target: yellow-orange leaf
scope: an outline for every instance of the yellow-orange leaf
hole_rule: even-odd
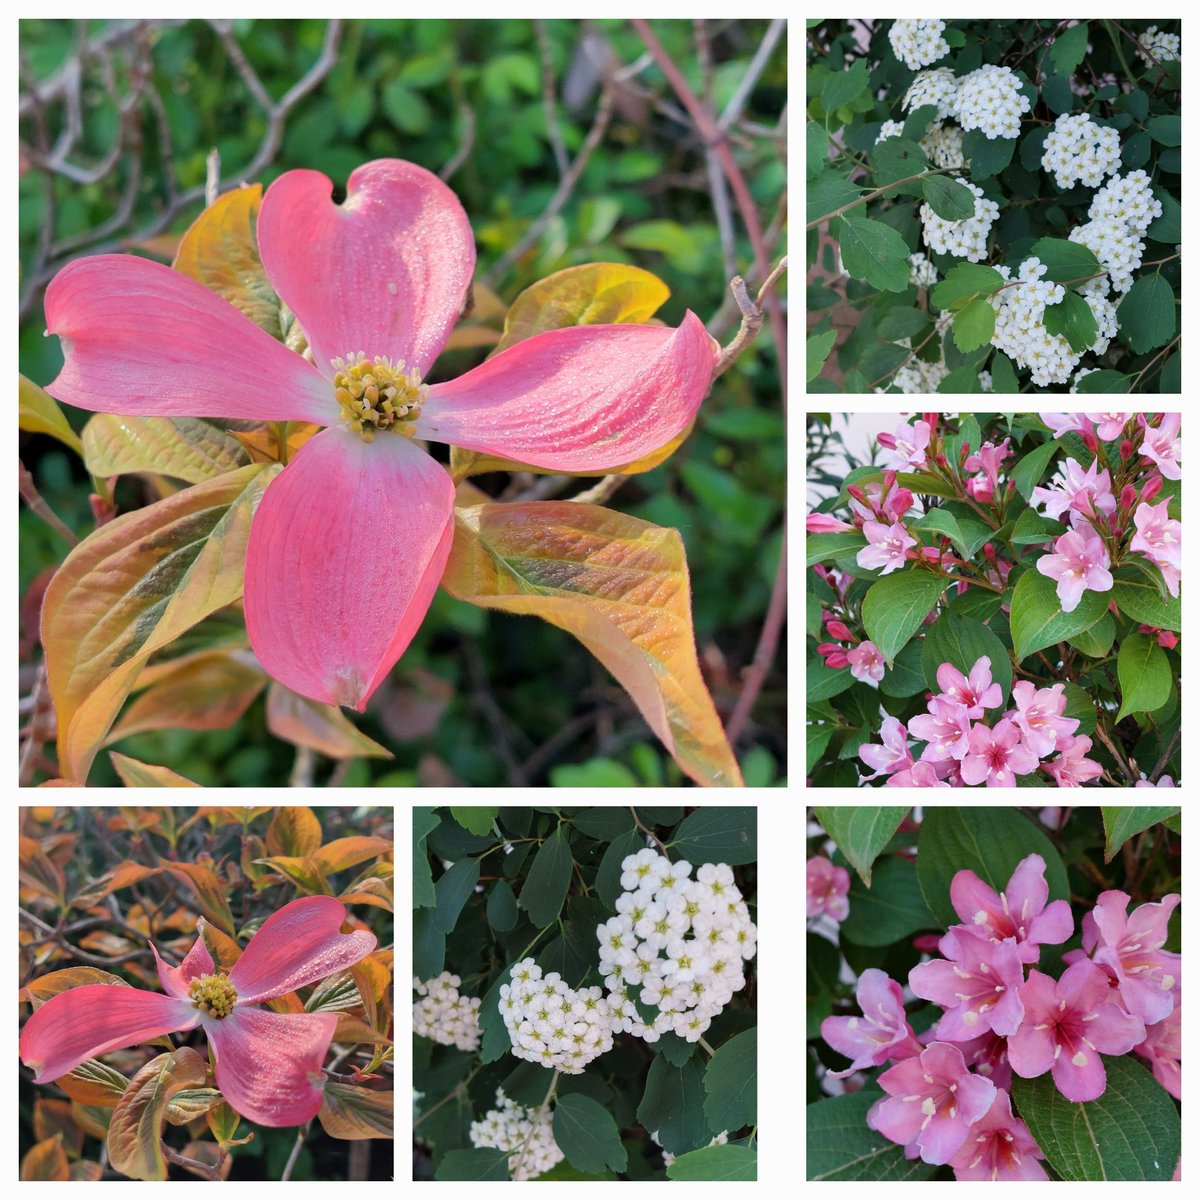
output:
[[[384,909],[394,913],[394,890],[390,881],[374,878],[360,881],[351,886],[338,897],[345,904],[363,904]]]
[[[91,966],[77,966],[56,971],[32,980],[19,991],[18,999],[32,1004],[34,1010],[56,995],[75,987],[91,984],[100,984],[116,986],[130,986],[125,980],[112,973]]]
[[[259,865],[265,866],[293,883],[306,894],[332,895],[332,891],[318,862],[311,856],[292,857],[286,856],[275,856],[254,860]]]
[[[254,429],[230,431],[232,435],[242,444],[253,462],[270,463],[281,461],[278,435],[273,424]],[[287,458],[289,462],[302,446],[318,432],[320,427],[314,424],[292,422],[288,424],[287,439]]]
[[[70,425],[58,404],[48,393],[23,375],[19,375],[19,428],[28,432],[46,434],[55,438],[77,453],[82,453],[82,445],[79,438]]]
[[[236,438],[205,421],[193,418],[131,417],[100,413],[91,417],[84,428],[82,440],[84,460],[90,473],[98,477],[137,473],[163,475],[193,483],[216,477],[246,465],[250,458]]]
[[[337,707],[323,704],[301,696],[278,683],[272,683],[267,696],[267,726],[275,736],[299,746],[304,746],[334,758],[377,757],[392,757],[391,752],[359,731]]]
[[[240,1121],[240,1116],[225,1101],[206,1112],[206,1123],[222,1147],[243,1143],[253,1138],[253,1132],[247,1138],[234,1141]]]
[[[197,787],[201,786],[164,766],[148,764],[114,751],[109,754],[112,765],[125,787]]]
[[[197,935],[200,936],[213,959],[226,973],[236,964],[242,953],[241,948],[233,938],[201,917],[197,922]]]
[[[319,821],[311,808],[304,806],[283,806],[278,809],[268,829],[266,840],[267,852],[273,856],[301,857],[311,855],[320,847],[323,835]]]
[[[742,786],[741,775],[699,668],[692,625],[688,571],[683,543],[679,533],[597,506],[567,502],[482,504],[457,509],[454,542],[442,584],[452,595],[482,607],[538,616],[576,636],[624,686],[653,730],[689,777],[708,786]]]
[[[356,1086],[330,1081],[325,1084],[323,1104],[317,1116],[326,1133],[335,1138],[351,1140],[380,1137],[393,1138],[394,1093],[390,1092],[375,1092],[364,1086]]]
[[[35,1138],[40,1142],[57,1136],[61,1137],[64,1148],[71,1157],[78,1156],[82,1150],[83,1134],[73,1118],[71,1102],[53,1099],[39,1099],[35,1101],[33,1122]]]
[[[89,1059],[55,1081],[56,1085],[78,1104],[87,1108],[104,1110],[114,1108],[127,1090],[129,1080],[120,1072],[97,1059]]]
[[[61,870],[50,858],[36,839],[20,835],[19,842],[19,867],[18,874],[20,883],[43,896],[55,900],[61,905],[65,898],[65,878]]]
[[[103,1174],[103,1169],[99,1161],[81,1160],[71,1164],[69,1178],[73,1181],[99,1181]]]
[[[69,1165],[60,1136],[53,1136],[37,1143],[23,1158],[20,1169],[20,1180],[25,1181],[68,1181],[70,1177]]]
[[[377,857],[383,854],[393,852],[393,844],[389,839],[363,836],[352,836],[335,840],[321,847],[313,857],[327,874],[332,874]]]
[[[248,466],[189,488],[145,508],[121,516],[96,530],[71,552],[50,583],[42,608],[42,631],[50,690],[58,720],[59,763],[63,776],[85,783],[92,761],[147,658],[208,615],[240,598],[246,546],[255,506],[278,467]]]
[[[392,1041],[385,1032],[372,1027],[359,1017],[347,1012],[339,1012],[337,1016],[338,1022],[333,1041],[343,1044],[368,1044],[391,1045]]]
[[[164,870],[185,882],[195,894],[205,917],[231,936],[236,930],[227,897],[228,887],[209,867],[201,863],[195,864],[163,861],[162,866]]]
[[[152,1059],[135,1075],[113,1114],[107,1140],[109,1160],[113,1168],[129,1178],[144,1180],[164,1180],[167,1176],[167,1165],[161,1149],[162,1128],[168,1106],[177,1092],[206,1086],[207,1066],[204,1058],[189,1046]]]

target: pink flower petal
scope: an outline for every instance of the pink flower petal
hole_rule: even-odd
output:
[[[86,1060],[113,1050],[139,1045],[165,1033],[194,1029],[200,1022],[200,1012],[188,1002],[158,993],[112,985],[90,984],[59,993],[35,1011],[22,1029],[19,1046],[21,1060],[34,1071],[37,1084],[58,1079]]]
[[[313,896],[292,901],[270,917],[252,938],[247,948],[230,972],[230,982],[237,991],[239,1005],[258,1003],[282,995],[352,966],[374,950],[377,938],[365,930],[343,935],[338,929],[347,916],[345,906],[333,897]]]
[[[331,376],[330,359],[357,353],[398,358],[424,376],[440,351],[461,310],[475,266],[475,249],[470,224],[456,195],[432,173],[402,160],[382,159],[362,165],[349,176],[346,199],[340,206],[331,202],[332,182],[317,170],[290,170],[267,189],[258,220],[259,248],[267,275],[305,330],[319,370]]]
[[[207,1018],[203,1024],[216,1056],[215,1081],[230,1106],[244,1119],[267,1127],[298,1126],[314,1117],[321,1106],[323,1095],[322,1066],[338,1022],[335,1013],[285,1014],[239,1006],[225,1019]]]
[[[178,968],[165,964],[152,941],[151,948],[155,957],[158,975],[165,992],[170,996],[187,1000],[189,984],[196,978],[215,973],[215,965],[202,938],[198,938]]]
[[[384,432],[370,444],[342,428],[328,428],[310,440],[266,490],[253,521],[246,558],[245,597],[247,627],[253,648],[269,674],[295,691],[320,702],[363,708],[374,690],[406,649],[424,617],[444,569],[452,539],[453,486],[447,471],[403,435]]]
[[[597,471],[630,463],[662,447],[691,423],[710,385],[715,358],[712,341],[699,318],[689,311],[678,329],[646,325],[577,326],[548,331],[518,343],[456,379],[433,386],[417,424],[418,436],[561,471]]]
[[[66,364],[47,390],[61,401],[83,409],[129,415],[224,417],[257,420],[295,420],[329,424],[340,412],[331,387],[307,361],[259,328],[229,303],[194,280],[159,263],[127,255],[99,255],[69,263],[49,285],[45,298],[46,329],[61,338]]]

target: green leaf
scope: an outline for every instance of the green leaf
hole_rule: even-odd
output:
[[[555,1106],[553,1118],[554,1140],[572,1166],[583,1172],[598,1173],[610,1168],[616,1172],[624,1171],[628,1164],[628,1157],[613,1116],[598,1102],[586,1095],[570,1094],[560,1097]]]
[[[1118,722],[1125,716],[1134,712],[1154,712],[1166,703],[1171,694],[1172,674],[1166,654],[1155,637],[1140,633],[1131,633],[1124,638],[1119,650],[1117,663],[1122,702],[1116,718]]]
[[[815,656],[810,659],[806,676],[806,699],[810,704],[831,698],[847,690],[855,682],[849,667],[833,670],[825,666],[824,661]]]
[[[952,328],[955,345],[965,354],[989,344],[995,329],[995,312],[988,299],[982,297],[973,301],[960,311],[954,318]]]
[[[645,837],[638,829],[632,829],[615,840],[609,845],[602,858],[596,877],[596,889],[602,900],[611,907],[622,892],[620,881],[622,860],[644,847]]]
[[[574,827],[588,836],[608,843],[635,826],[632,811],[627,805],[588,808],[571,816],[571,822]]]
[[[1158,628],[1181,632],[1181,603],[1178,597],[1163,600],[1154,586],[1128,568],[1121,568],[1114,576],[1114,585],[1111,596],[1122,613],[1139,623],[1151,625]]]
[[[879,807],[875,806],[833,807],[818,806],[813,809],[817,821],[851,864],[867,886],[872,884],[872,865],[910,811],[909,807]]]
[[[919,309],[898,306],[889,309],[878,322],[876,329],[878,336],[886,340],[910,339],[922,333],[927,329],[930,319],[927,313]]]
[[[806,727],[806,773],[810,773],[823,754],[835,731],[835,727],[830,725],[810,724]]]
[[[931,208],[939,217],[949,221],[960,221],[974,216],[976,196],[965,185],[944,175],[931,175],[922,181],[925,199]]]
[[[688,1181],[722,1181],[737,1182],[757,1180],[757,1151],[745,1145],[735,1144],[721,1144],[701,1148],[676,1157],[666,1170],[668,1179]]]
[[[1045,1155],[1048,1163],[1064,1181],[1102,1181],[1171,1180],[1181,1153],[1181,1117],[1171,1097],[1134,1055],[1103,1060],[1108,1082],[1102,1097],[1086,1103],[1073,1103],[1060,1094],[1049,1073],[1034,1079],[1014,1077],[1012,1091],[1014,1106]]]
[[[921,890],[932,913],[946,928],[959,919],[950,901],[950,882],[959,870],[970,869],[998,892],[1004,889],[1018,863],[1030,854],[1037,853],[1044,859],[1050,899],[1069,899],[1070,893],[1066,870],[1056,848],[1038,826],[1014,808],[979,806],[968,808],[938,807],[926,809],[917,842],[917,875]]]
[[[1059,442],[1055,439],[1050,439],[1021,456],[1020,460],[1011,472],[1011,477],[1019,494],[1028,502],[1033,490],[1041,481],[1045,474],[1047,467],[1059,449]]]
[[[1106,612],[1102,620],[1087,630],[1068,638],[1069,643],[1090,657],[1099,658],[1107,656],[1111,648],[1115,635],[1115,625],[1110,614]]]
[[[1048,268],[1041,280],[1057,283],[1078,283],[1102,270],[1101,265],[1092,251],[1083,245],[1063,239],[1047,237],[1035,242],[1029,254],[1038,258]]]
[[[939,1168],[918,1159],[906,1159],[903,1147],[867,1127],[866,1111],[883,1096],[878,1090],[871,1089],[824,1099],[806,1106],[808,1181],[893,1181],[930,1179]]]
[[[1095,343],[1099,333],[1098,323],[1087,302],[1076,292],[1067,289],[1061,302],[1044,308],[1044,324],[1048,333],[1065,337],[1074,352],[1079,353],[1088,349]]]
[[[953,485],[941,479],[922,472],[899,472],[897,476],[897,485],[918,494],[938,496],[944,498],[956,498],[957,494]],[[871,480],[869,479],[859,481],[862,485]],[[882,471],[878,476],[882,480]]]
[[[999,684],[1002,690],[1001,711],[1007,703],[1011,689],[1013,672],[1008,650],[996,634],[980,621],[949,612],[939,618],[929,629],[925,636],[922,651],[922,665],[927,686],[936,693],[942,690],[936,679],[937,668],[948,662],[965,675],[969,675],[979,658],[988,656],[993,681]]]
[[[1096,726],[1096,709],[1090,694],[1077,684],[1068,682],[1065,691],[1067,702],[1063,715],[1069,718],[1076,718],[1080,723],[1075,734],[1090,735]]]
[[[964,263],[951,267],[945,278],[935,286],[931,294],[932,301],[939,309],[946,311],[963,307],[979,296],[990,295],[1005,285],[1005,278],[994,268],[979,264]]]
[[[450,811],[455,821],[466,830],[478,836],[485,837],[492,832],[493,825],[499,810],[498,807],[452,807]]]
[[[1013,545],[1034,545],[1043,544],[1063,534],[1064,526],[1059,522],[1041,515],[1030,507],[1021,512],[1008,539]]]
[[[1042,98],[1048,108],[1057,115],[1068,113],[1073,108],[1074,99],[1069,78],[1056,74],[1047,76],[1044,80],[1041,91]]]
[[[836,339],[837,331],[832,329],[823,333],[808,337],[806,343],[807,365],[807,382],[811,382],[821,371]]]
[[[1088,22],[1081,21],[1055,38],[1050,50],[1050,56],[1053,61],[1057,75],[1064,77],[1071,76],[1083,60],[1086,54],[1088,37]]]
[[[904,137],[893,137],[885,140],[872,148],[871,155],[874,168],[873,183],[878,187],[895,184],[894,192],[896,196],[907,194],[919,197],[923,195],[924,176],[930,169],[930,163],[923,149],[917,141]]]
[[[828,159],[828,135],[820,123],[810,120],[806,124],[806,177],[811,180],[817,176],[825,165]]]
[[[938,106],[931,104],[927,104],[909,112],[905,118],[903,125],[902,138],[918,142],[924,137],[929,126],[937,122]]]
[[[1171,285],[1161,273],[1155,272],[1138,278],[1118,307],[1117,316],[1122,340],[1139,354],[1168,343],[1175,336],[1176,324],[1175,294]]]
[[[1123,146],[1121,155],[1123,165],[1131,170],[1144,167],[1149,159],[1151,151],[1151,140],[1149,134],[1140,130],[1131,134]]]
[[[858,216],[848,215],[843,218],[839,240],[844,268],[852,277],[864,279],[875,288],[886,291],[901,292],[907,289],[909,272],[908,258],[910,251],[905,241],[896,230],[882,222]]]
[[[430,908],[423,908],[416,913],[413,919],[413,971],[416,976],[424,980],[432,979],[443,971],[445,961],[445,947],[446,935],[434,925],[434,910]]]
[[[902,570],[874,582],[863,599],[862,614],[867,633],[889,665],[893,663],[897,654],[909,640],[941,596],[946,586],[946,579],[926,571]]]
[[[757,1029],[751,1029],[738,1034],[719,1046],[707,1066],[704,1077],[705,1102],[704,1109],[709,1126],[716,1130],[734,1131],[757,1123]]]
[[[680,1067],[690,1060],[699,1043],[689,1042],[670,1032],[662,1034],[654,1045],[655,1050],[664,1056],[673,1066]]]
[[[19,375],[19,428],[28,432],[50,435],[78,454],[83,454],[82,444],[56,401],[44,390],[23,375]]]
[[[441,817],[429,808],[414,808],[412,812],[413,834],[413,908],[432,907],[436,904],[436,894],[426,848],[426,838],[441,822]]]
[[[437,901],[433,921],[434,928],[444,934],[453,932],[460,913],[473,892],[480,874],[480,861],[469,857],[455,862],[439,879],[435,886]]]
[[[1154,189],[1154,194],[1162,205],[1163,213],[1151,223],[1146,232],[1148,238],[1167,244],[1175,245],[1182,241],[1182,211],[1179,202],[1162,187]]]
[[[1079,380],[1075,385],[1078,393],[1085,394],[1108,393],[1129,393],[1132,377],[1112,370],[1101,370],[1090,373]]]
[[[862,194],[863,189],[831,169],[826,169],[808,185],[806,195],[806,218],[808,222],[813,222],[858,199]]]
[[[993,392],[999,394],[1014,394],[1019,392],[1019,385],[1012,361],[1005,355],[998,351],[993,354],[990,368],[993,385]]]
[[[866,91],[869,85],[869,68],[865,57],[855,61],[849,69],[830,73],[822,83],[821,100],[827,114],[832,114],[838,108],[851,103]]]
[[[435,1172],[435,1179],[439,1181],[506,1181],[510,1179],[508,1165],[509,1151],[489,1149],[449,1150],[442,1159]]]
[[[849,895],[849,916],[841,925],[840,933],[854,945],[874,948],[889,946],[918,932],[936,927],[937,923],[925,902],[918,882],[915,863],[899,855],[888,855],[878,862],[870,888],[865,888],[857,878],[852,880]]]
[[[1077,607],[1070,613],[1063,613],[1054,581],[1031,568],[1022,575],[1013,592],[1010,615],[1010,627],[1014,648],[1014,659],[1019,664],[1030,654],[1055,644],[1089,628],[1102,618],[1107,609],[1109,594],[1092,591],[1084,591]]]
[[[975,129],[967,132],[964,137],[962,150],[964,158],[969,164],[972,181],[978,183],[983,180],[997,175],[1008,166],[1012,158],[1017,142],[1017,138],[987,138],[981,130]]]
[[[900,698],[911,696],[925,690],[925,681],[921,665],[921,645],[915,640],[909,643],[896,657],[895,663],[880,682],[880,691],[885,695]]]
[[[1128,839],[1141,832],[1180,813],[1180,807],[1126,806],[1109,807],[1104,805],[1101,809],[1105,831],[1105,863],[1110,862]]]
[[[752,807],[702,807],[697,809],[680,824],[668,846],[687,861],[695,863],[711,862],[741,865],[755,862],[757,858],[757,810]]]
[[[1146,130],[1155,141],[1163,145],[1173,147],[1181,145],[1181,117],[1177,115],[1163,115],[1151,118],[1146,124]]]
[[[493,930],[500,933],[509,932],[515,928],[519,919],[518,905],[510,884],[502,879],[495,882],[489,895],[486,908],[488,923]]]
[[[679,1155],[706,1144],[715,1135],[704,1114],[704,1091],[702,1081],[702,1068],[694,1057],[681,1067],[673,1067],[663,1056],[656,1056],[651,1063],[643,1096],[637,1109],[637,1120],[648,1130],[657,1130],[660,1143],[664,1150]]]
[[[541,929],[551,924],[559,915],[571,877],[572,869],[572,857],[569,841],[560,826],[539,848],[521,891],[519,905],[527,911],[535,928]]]

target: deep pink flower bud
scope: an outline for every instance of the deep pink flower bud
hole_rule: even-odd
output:
[[[835,643],[827,642],[818,645],[817,650],[822,657],[826,657],[841,650],[841,647]]]
[[[1169,630],[1161,630],[1156,637],[1159,645],[1165,648],[1175,648],[1178,644],[1179,640],[1175,633]]]
[[[823,580],[826,580],[828,576],[828,569],[820,564],[815,564],[813,568],[814,572]]]
[[[1016,487],[1015,483],[1012,479],[1007,482],[1007,491],[1010,495],[1015,491]]]
[[[888,470],[884,472],[883,481],[883,493],[885,494],[896,484],[897,475],[894,470]]]
[[[959,451],[959,460],[960,464],[964,464],[970,454],[970,446],[964,442]]]
[[[826,657],[826,666],[830,669],[841,669],[849,666],[849,659],[847,655],[844,651],[838,651],[835,653],[831,654]]]
[[[827,625],[827,632],[829,636],[839,639],[839,641],[857,642],[859,640],[844,623],[838,620],[831,620]]]
[[[896,439],[894,435],[886,432],[882,432],[877,435],[877,440],[880,445],[887,449],[894,449],[896,445]]]
[[[988,541],[982,548],[985,558],[990,562],[995,562],[996,558],[996,553],[994,545]]]
[[[932,412],[927,412],[922,414],[922,418],[928,426],[932,435],[936,430],[940,414]]]
[[[1137,499],[1137,490],[1132,484],[1128,484],[1123,487],[1120,496],[1120,505],[1122,510],[1127,510],[1131,508]]]
[[[1161,476],[1156,474],[1149,479],[1144,485],[1142,489],[1141,496],[1144,501],[1148,501],[1153,499],[1158,494],[1162,487],[1163,481]]]
[[[914,500],[912,492],[904,488],[898,488],[889,498],[886,505],[887,510],[897,518],[901,517],[913,506]]]
[[[827,625],[831,621],[836,619],[833,613],[827,610],[822,610],[821,615],[822,624]]]
[[[1158,627],[1146,624],[1143,624],[1139,626],[1138,632],[1146,635],[1153,634],[1157,634],[1159,631]]]
[[[1120,457],[1123,462],[1128,461],[1134,451],[1131,439],[1125,438],[1120,445]]]
[[[1089,428],[1081,433],[1082,439],[1088,450],[1094,453],[1098,451],[1099,442],[1093,430]]]
[[[862,489],[857,484],[851,484],[847,486],[848,495],[861,502],[865,502],[866,498]]]
[[[944,468],[947,466],[947,460],[944,454],[939,451],[935,456],[935,462],[940,466]]]

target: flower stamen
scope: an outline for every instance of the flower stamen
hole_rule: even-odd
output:
[[[345,359],[335,358],[330,361],[335,373],[333,381],[336,398],[341,408],[341,419],[347,427],[359,433],[365,442],[371,442],[378,431],[391,429],[411,438],[415,433],[415,423],[428,392],[417,369],[407,370],[403,361],[381,356],[369,360],[361,350]]]
[[[198,977],[189,984],[189,995],[195,1007],[208,1015],[221,1019],[229,1016],[238,1000],[238,993],[227,977],[215,974]]]

